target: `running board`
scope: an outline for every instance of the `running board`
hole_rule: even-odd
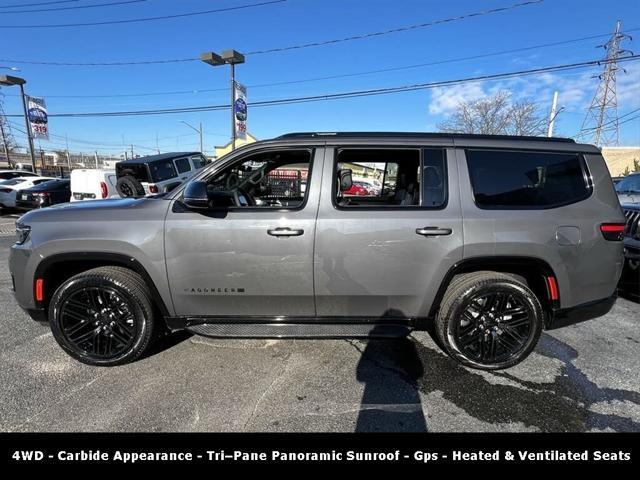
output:
[[[187,330],[195,334],[211,337],[246,338],[362,338],[398,338],[407,336],[412,330],[411,326],[398,324],[328,324],[306,323],[210,323],[187,326]]]

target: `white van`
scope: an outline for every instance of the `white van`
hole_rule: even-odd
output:
[[[114,170],[91,169],[74,169],[71,173],[71,202],[99,199],[114,198],[120,198],[116,188],[116,174]]]

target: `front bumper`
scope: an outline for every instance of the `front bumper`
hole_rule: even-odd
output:
[[[593,319],[605,315],[611,310],[617,299],[617,293],[610,297],[595,301],[586,303],[569,308],[556,310],[551,316],[547,322],[546,329],[549,330],[560,328]]]

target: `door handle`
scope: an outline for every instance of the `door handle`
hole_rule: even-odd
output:
[[[448,228],[442,228],[435,226],[426,226],[428,227],[416,228],[416,234],[427,236],[443,236],[452,234],[452,229]]]
[[[269,235],[278,237],[291,236],[298,236],[303,235],[304,231],[303,229],[294,229],[287,227],[278,227],[280,228],[268,229],[267,232]]]

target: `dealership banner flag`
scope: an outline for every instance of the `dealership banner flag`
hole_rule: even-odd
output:
[[[233,108],[235,128],[235,136],[239,139],[246,139],[247,127],[247,95],[246,87],[235,81],[234,88],[234,101]]]
[[[48,118],[45,100],[41,98],[26,96],[27,106],[28,118],[32,135],[35,138],[41,138],[49,140]]]

